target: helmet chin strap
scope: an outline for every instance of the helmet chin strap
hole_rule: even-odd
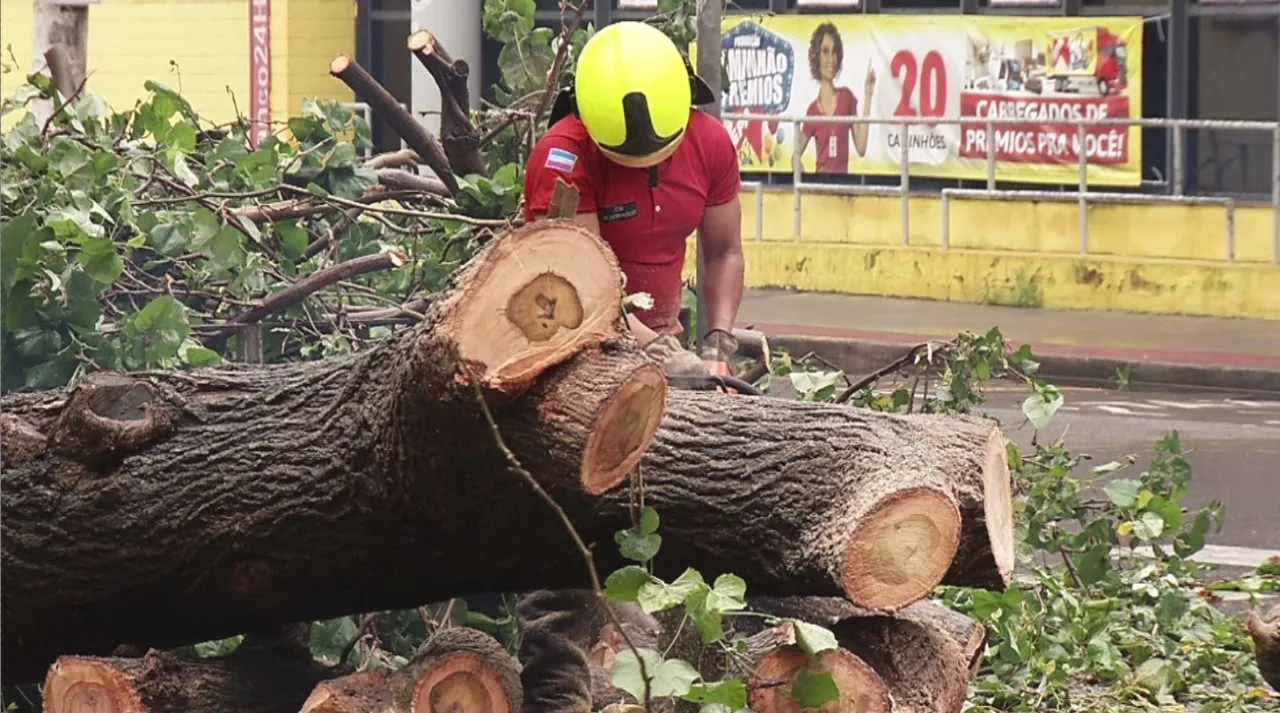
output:
[[[648,167],[649,177],[649,187],[653,188],[657,186],[659,181],[659,174],[658,165],[656,164]]]

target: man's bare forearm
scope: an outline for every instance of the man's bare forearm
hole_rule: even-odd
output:
[[[697,287],[703,293],[706,315],[699,315],[699,332],[704,334],[713,329],[719,329],[730,333],[735,323],[743,292],[744,274],[744,260],[741,252],[727,251],[720,254],[706,256],[704,277]]]

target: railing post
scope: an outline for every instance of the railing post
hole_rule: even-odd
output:
[[[755,242],[761,242],[763,238],[763,207],[764,185],[763,180],[756,183],[754,191],[755,213]]]
[[[901,234],[901,242],[903,246],[909,246],[909,179],[909,135],[910,123],[902,122],[902,148],[900,170]]]
[[[802,172],[801,149],[802,144],[801,133],[801,124],[797,121],[792,121],[793,133],[793,241],[799,242],[801,233],[801,193],[800,189]]]
[[[995,122],[993,118],[988,115],[987,130],[987,186],[988,190],[996,190],[996,166],[997,162],[996,145],[996,133]]]
[[[1079,208],[1078,229],[1079,251],[1082,258],[1088,254],[1088,200],[1086,195],[1088,180],[1087,132],[1084,120],[1078,120],[1078,160],[1079,168],[1078,193]]]
[[[950,196],[948,189],[944,188],[941,191],[941,203],[940,210],[942,223],[941,236],[941,247],[943,251],[948,251],[950,246],[949,231],[950,222],[949,218]]]
[[[1185,132],[1181,121],[1176,119],[1173,127],[1172,174],[1174,185],[1174,196],[1182,196],[1184,192],[1184,165],[1183,160]]]
[[[1272,263],[1280,266],[1280,125],[1273,130],[1272,175],[1272,196],[1271,200],[1273,213],[1272,240]]]

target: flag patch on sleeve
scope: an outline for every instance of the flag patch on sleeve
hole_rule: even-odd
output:
[[[572,171],[576,165],[578,158],[576,154],[561,148],[551,148],[547,156],[544,166],[551,169],[562,171],[567,173]]]

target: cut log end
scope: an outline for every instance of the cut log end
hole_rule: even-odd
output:
[[[590,435],[584,455],[581,475],[583,489],[589,494],[598,495],[612,488],[624,480],[628,472],[640,461],[658,429],[665,409],[666,381],[661,366],[657,364],[644,364],[635,370],[616,392],[613,398],[605,407],[599,421],[599,428]]]
[[[427,643],[411,665],[418,672],[408,705],[409,713],[433,713],[438,710],[458,713],[518,713],[524,705],[517,663],[496,640],[477,630],[461,627],[442,630]]]
[[[841,563],[841,582],[850,600],[862,607],[876,611],[893,611],[922,598],[938,585],[948,570],[959,544],[961,525],[959,510],[951,498],[932,488],[908,488],[895,493],[879,502],[863,517],[847,539]]]
[[[79,462],[89,465],[104,465],[122,458],[168,430],[172,424],[172,416],[151,384],[122,374],[104,371],[92,373],[73,388],[70,399],[53,426],[50,441],[60,451]]]
[[[986,527],[999,580],[1006,588],[1011,581],[1016,562],[1016,549],[1012,508],[1011,475],[1008,467],[1007,454],[1004,436],[998,427],[993,427],[988,438],[983,472]]]
[[[830,673],[839,693],[839,698],[815,709],[802,707],[792,696],[792,686],[806,663],[807,656],[802,648],[796,645],[786,645],[774,649],[757,661],[753,674],[761,685],[751,691],[750,706],[759,713],[799,713],[805,710],[817,710],[833,713],[888,713],[893,710],[886,686],[875,671],[858,657],[843,649],[829,649],[821,653],[812,673]],[[777,681],[779,685],[767,685]]]
[[[329,70],[332,75],[338,76],[345,72],[350,67],[351,59],[345,55],[338,55],[331,61]]]
[[[588,230],[567,221],[539,221],[505,235],[492,245],[493,253],[453,296],[455,313],[443,327],[459,345],[459,357],[477,371],[484,387],[501,392],[516,392],[528,387],[546,369],[567,360],[578,352],[617,335],[621,314],[621,274],[616,259],[606,245]]]
[[[140,697],[129,678],[106,663],[87,658],[65,656],[58,659],[50,668],[46,678],[44,693],[45,710],[63,713],[129,713],[145,710]]]

